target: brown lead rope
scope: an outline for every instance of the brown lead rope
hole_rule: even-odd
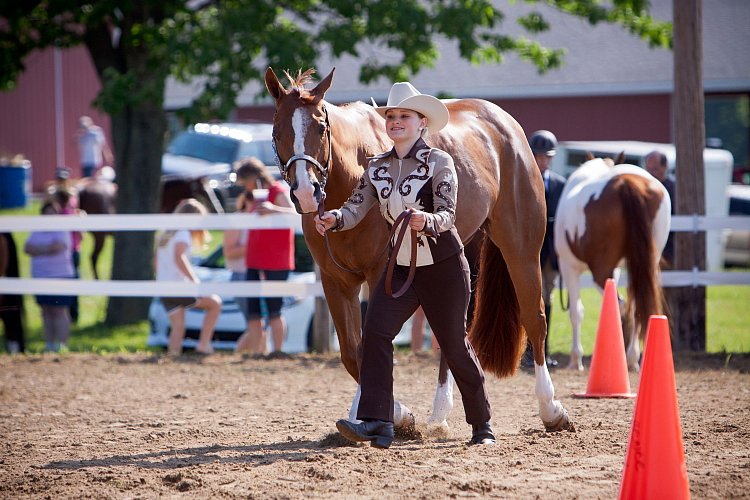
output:
[[[397,255],[405,235],[412,212],[407,210],[399,215],[392,228],[389,240],[389,242],[401,222],[401,228],[397,239],[394,245],[389,259],[388,268],[386,276],[385,287],[387,293],[395,299],[403,295],[411,285],[415,274],[417,255],[417,231],[412,229],[411,232],[411,252],[408,277],[401,288],[395,294],[392,290],[392,276],[397,259]]]
[[[390,256],[388,269],[385,282],[386,292],[392,297],[397,298],[403,295],[412,283],[415,272],[416,265],[417,245],[417,231],[413,230],[411,234],[412,242],[409,273],[406,281],[402,287],[395,293],[392,292],[392,276],[398,252],[405,234],[412,213],[409,209],[399,215],[393,225],[389,237],[388,242],[383,250],[386,251],[388,243],[391,241],[401,222],[401,229]],[[324,238],[326,249],[331,260],[337,267],[347,272],[358,274],[362,271],[352,270],[341,264],[335,258],[331,249],[327,230],[324,234]],[[318,205],[318,213],[320,217],[325,213],[323,199]]]

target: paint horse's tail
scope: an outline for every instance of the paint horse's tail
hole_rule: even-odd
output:
[[[469,335],[483,369],[499,377],[512,376],[518,368],[520,359],[526,347],[526,336],[520,320],[520,312],[517,296],[503,255],[490,238],[486,236],[481,250],[474,316]]]
[[[620,196],[624,218],[627,222],[628,232],[625,245],[625,255],[627,262],[629,280],[627,306],[629,310],[635,305],[635,320],[639,330],[641,341],[645,338],[649,316],[653,314],[663,314],[664,294],[659,282],[657,251],[653,235],[653,220],[652,215],[656,210],[649,205],[655,201],[648,191],[648,186],[640,182],[632,182],[628,175],[622,175],[613,180]]]

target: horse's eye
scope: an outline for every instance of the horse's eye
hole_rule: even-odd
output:
[[[319,132],[321,135],[325,133],[326,129],[326,124],[324,123],[320,123],[319,126]]]

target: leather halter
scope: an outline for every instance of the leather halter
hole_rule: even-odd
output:
[[[397,258],[398,252],[400,248],[413,212],[410,210],[405,210],[396,219],[391,229],[387,244],[380,253],[382,253],[386,251],[397,230],[399,233],[390,255],[389,260],[385,283],[386,293],[394,298],[402,296],[408,289],[413,281],[416,269],[417,251],[417,231],[412,229],[411,232],[411,250],[408,277],[400,289],[394,293],[392,290],[392,277]],[[332,252],[328,236],[328,230],[324,234],[324,238],[326,249],[331,260],[337,267],[349,273],[358,274],[362,272],[353,270],[348,268],[337,261]],[[325,212],[324,205],[324,200],[321,200],[317,210],[320,217]]]
[[[328,154],[324,166],[315,158],[309,155],[302,153],[293,155],[283,164],[278,154],[278,150],[276,142],[276,137],[272,135],[272,144],[282,178],[291,186],[292,184],[289,179],[289,170],[292,164],[298,160],[302,160],[314,166],[319,174],[320,188],[322,196],[321,202],[325,198],[324,189],[331,170],[332,160],[332,147],[331,128],[326,106],[323,104],[322,109],[324,116],[324,122],[326,129],[326,134],[328,145]]]

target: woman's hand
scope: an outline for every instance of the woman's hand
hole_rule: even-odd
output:
[[[420,231],[424,228],[426,224],[427,216],[425,212],[417,210],[412,210],[411,216],[409,220],[409,227],[413,230]]]
[[[314,219],[316,229],[320,235],[324,235],[326,231],[333,227],[336,222],[336,218],[334,214],[330,212],[324,212],[322,216],[316,215]]]
[[[253,211],[259,215],[269,215],[275,213],[281,212],[276,205],[268,201],[263,201],[256,204]]]

